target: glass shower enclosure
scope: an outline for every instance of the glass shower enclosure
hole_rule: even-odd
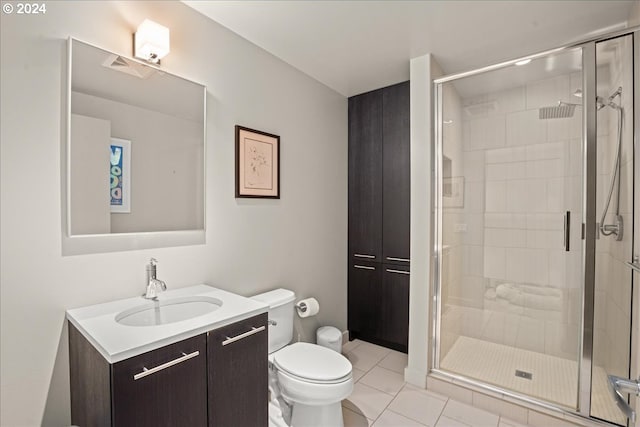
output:
[[[634,32],[555,50],[527,58],[436,80],[435,219],[435,327],[433,367],[439,373],[520,398],[625,426],[628,415],[619,409],[607,385],[609,374],[629,378],[632,275],[625,263],[631,260],[633,247],[633,56]]]

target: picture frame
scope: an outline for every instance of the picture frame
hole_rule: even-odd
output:
[[[464,176],[459,176],[457,177],[447,177],[443,178],[443,186],[442,193],[443,207],[458,208],[464,207]]]
[[[131,141],[119,138],[112,137],[110,147],[109,171],[110,177],[110,185],[109,189],[110,195],[110,209],[111,213],[131,213],[131,207]]]
[[[235,125],[235,161],[236,165],[235,198],[267,198],[280,199],[280,136],[237,125]]]

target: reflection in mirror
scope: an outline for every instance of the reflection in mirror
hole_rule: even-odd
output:
[[[187,230],[204,230],[204,147],[205,87],[161,70],[72,39],[70,43],[70,111],[67,154],[67,218],[68,236],[160,232]]]
[[[204,86],[165,72],[159,69],[70,38],[69,44],[68,117],[68,137],[66,149],[66,184],[63,193],[66,216],[66,231],[63,237],[63,254],[99,252],[204,243],[204,190],[205,112],[206,90]]]

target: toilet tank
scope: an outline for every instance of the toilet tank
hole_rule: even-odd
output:
[[[295,298],[294,291],[281,288],[253,296],[250,298],[269,305],[268,317],[269,321],[268,329],[269,353],[279,350],[290,343],[293,337],[294,302]]]

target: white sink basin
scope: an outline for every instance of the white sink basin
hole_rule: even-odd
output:
[[[149,302],[123,311],[117,314],[115,318],[116,322],[128,326],[153,326],[172,323],[190,319],[200,316],[208,314],[218,309],[223,305],[222,301],[216,298],[201,296],[189,296],[183,297]]]

